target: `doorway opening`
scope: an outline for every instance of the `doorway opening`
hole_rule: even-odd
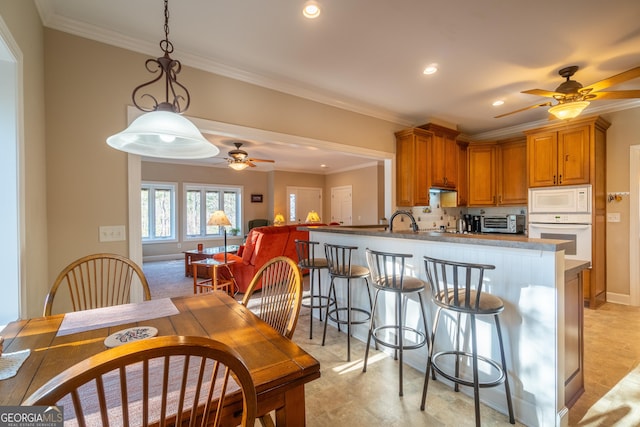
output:
[[[22,135],[20,110],[22,112],[22,82],[21,77],[22,55],[4,22],[0,17],[0,127],[1,131],[0,144],[3,155],[0,158],[0,197],[3,201],[0,211],[0,233],[3,237],[3,243],[0,247],[0,269],[3,273],[3,296],[0,300],[0,331],[6,323],[19,319],[25,312],[24,290],[21,285],[21,247],[24,235],[22,218],[24,198],[20,190],[23,181],[21,163],[22,145],[21,141]]]

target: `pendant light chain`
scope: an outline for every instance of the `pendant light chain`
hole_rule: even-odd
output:
[[[170,56],[174,48],[168,37],[169,33],[169,19],[168,0],[165,0],[164,27],[165,38],[159,42],[160,47],[164,53],[163,57],[155,59],[148,59],[145,64],[148,71],[152,73],[159,73],[159,75],[151,80],[136,87],[132,94],[132,99],[135,106],[139,109],[146,112],[157,111],[168,111],[178,113],[184,113],[188,108],[190,104],[190,95],[186,87],[181,84],[177,81],[177,76],[181,70],[181,65],[180,61],[172,59]],[[139,90],[150,86],[162,79],[165,76],[164,88],[165,94],[165,101],[159,101],[153,94],[149,93],[139,94]],[[151,103],[152,106],[142,105],[143,99],[147,104]]]

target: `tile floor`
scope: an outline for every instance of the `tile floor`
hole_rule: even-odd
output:
[[[322,377],[306,386],[307,427],[340,426],[358,427],[379,425],[394,426],[422,425],[433,426],[475,426],[473,400],[462,393],[455,393],[451,388],[436,381],[430,383],[426,412],[419,410],[424,374],[406,365],[404,371],[404,397],[397,396],[398,367],[393,358],[372,349],[370,355],[376,362],[368,365],[367,373],[362,374],[362,360],[365,344],[356,339],[352,340],[352,363],[346,363],[346,340],[344,334],[331,327],[327,328],[327,345],[321,346],[322,324],[315,319],[313,340],[308,339],[309,310],[303,308],[293,340],[321,362]],[[640,426],[640,411],[628,409],[640,405],[639,372],[631,373],[640,363],[640,308],[613,304],[605,304],[596,310],[585,309],[585,392],[569,412],[569,426],[610,426],[615,425]],[[483,426],[508,426],[508,416],[483,405],[481,416]]]

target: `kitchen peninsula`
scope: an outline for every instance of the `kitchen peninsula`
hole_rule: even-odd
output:
[[[568,423],[567,403],[571,404],[582,392],[582,305],[580,280],[565,280],[565,273],[580,276],[581,270],[589,266],[587,262],[565,262],[564,252],[570,242],[560,240],[530,239],[522,235],[456,234],[436,231],[418,232],[407,230],[391,232],[382,227],[302,227],[310,231],[310,240],[326,243],[358,246],[353,263],[366,265],[365,248],[413,254],[409,275],[426,279],[423,256],[495,265],[497,269],[485,272],[485,290],[501,298],[506,306],[501,319],[507,357],[507,365],[516,419],[527,426],[562,426]],[[495,333],[479,319],[479,352],[495,360],[499,358]],[[481,399],[484,403],[507,414],[503,388],[481,389]],[[423,348],[405,353],[405,362],[424,372],[428,350]],[[419,328],[418,301],[416,297],[407,302],[407,325]],[[352,295],[355,304],[368,305],[364,288],[359,286]],[[364,341],[367,333],[367,325],[360,325],[353,330],[353,335]],[[435,307],[429,304],[428,310],[432,319],[435,312]],[[339,300],[347,297],[339,294],[345,287],[337,287]],[[445,342],[447,337],[438,335],[438,341]],[[465,393],[473,392],[462,388]]]

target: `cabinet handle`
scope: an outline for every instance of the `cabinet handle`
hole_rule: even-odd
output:
[[[555,186],[556,182],[556,175],[554,175],[553,178],[553,183]]]
[[[559,184],[562,184],[562,176],[560,173],[559,178]]]
[[[500,195],[498,199],[498,201],[501,205],[502,201],[502,196]]]

